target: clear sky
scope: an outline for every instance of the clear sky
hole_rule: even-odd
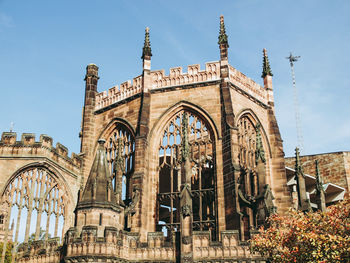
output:
[[[58,1],[36,0],[28,1],[0,0],[0,88],[1,92],[0,109],[0,131],[9,131],[10,123],[14,121],[14,129],[18,134],[18,141],[22,132],[35,133],[38,141],[40,134],[47,134],[54,138],[54,143],[59,142],[68,147],[70,152],[79,152],[80,146],[79,134],[84,96],[84,77],[86,64],[95,63],[100,67],[99,91],[106,90],[140,74],[142,70],[141,52],[145,27],[150,26],[152,53],[152,69],[164,69],[168,73],[171,67],[200,63],[203,68],[205,62],[219,60],[219,51],[217,43],[220,13],[224,15],[227,33],[229,37],[229,63],[261,85],[262,49],[267,48],[272,69],[275,94],[276,112],[287,157],[293,155],[297,144],[290,67],[285,57],[291,52],[302,57],[295,65],[296,80],[298,91],[304,141],[304,154],[311,154],[346,150],[350,151],[350,55],[350,1],[342,0],[325,1],[319,0],[290,0],[170,1],[160,0],[136,1],[78,0],[70,1],[62,0]]]

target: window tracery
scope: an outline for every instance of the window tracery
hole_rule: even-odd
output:
[[[243,167],[247,169],[253,170],[255,166],[255,162],[256,140],[256,132],[255,127],[251,121],[247,116],[244,116],[239,120],[238,125],[238,141],[240,149],[239,159],[241,167]]]
[[[132,195],[131,182],[131,178],[134,167],[135,144],[135,140],[133,135],[122,123],[117,123],[114,128],[110,135],[106,141],[106,146],[107,158],[113,179],[112,181],[113,185],[115,191],[119,197],[119,201],[127,205],[131,200]]]
[[[262,141],[261,128],[260,123],[253,124],[248,115],[244,115],[239,119],[238,126],[239,162],[241,169],[240,173],[237,179],[238,189],[238,198],[240,206],[239,212],[242,214],[241,223],[241,230],[245,240],[249,239],[249,231],[253,228],[258,227],[262,220],[257,220],[257,217],[261,217],[261,208],[265,201],[266,193],[266,183],[265,178],[266,174],[265,167],[265,153]]]
[[[179,197],[181,181],[181,159],[182,148],[181,141],[184,131],[188,131],[189,150],[192,174],[191,177],[191,192],[193,196],[192,202],[193,212],[193,230],[208,230],[212,231],[212,235],[215,239],[216,233],[216,224],[215,187],[215,174],[214,170],[215,162],[215,155],[212,135],[203,119],[194,113],[188,111],[182,110],[170,119],[164,128],[161,136],[158,150],[159,152],[159,174],[157,204],[157,227],[158,231],[162,230],[167,232],[168,236],[171,232],[175,232],[179,230],[180,222],[180,202]],[[187,128],[183,129],[184,122],[182,120],[185,113],[188,117]]]
[[[38,240],[43,231],[45,232],[45,239],[52,237],[62,236],[62,233],[65,220],[65,212],[67,200],[67,192],[58,184],[57,177],[53,172],[44,167],[35,167],[34,166],[25,169],[18,173],[9,183],[5,189],[2,197],[8,208],[7,216],[13,226],[14,242],[22,241],[27,242],[31,235],[34,240]]]

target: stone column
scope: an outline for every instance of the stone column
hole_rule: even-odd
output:
[[[180,248],[181,250],[180,255],[180,262],[193,262],[193,240],[192,231],[193,215],[192,204],[191,181],[191,171],[190,152],[190,148],[188,140],[188,122],[187,115],[188,114],[184,113],[182,121],[182,138],[181,147],[182,153],[181,176],[180,199],[180,234],[181,238],[180,240],[181,244]]]
[[[278,212],[285,213],[292,204],[291,196],[287,184],[287,178],[285,170],[285,164],[283,147],[283,143],[276,118],[275,114],[272,79],[273,74],[272,74],[268,58],[266,48],[263,51],[263,68],[262,77],[264,81],[264,86],[267,91],[268,107],[266,111],[267,115],[268,123],[267,132],[270,145],[271,149],[271,154],[269,162],[270,170],[270,179],[272,190],[277,201],[276,203]]]
[[[145,31],[145,38],[142,53],[143,68],[142,81],[143,86],[141,96],[140,108],[135,141],[135,163],[134,172],[132,179],[133,191],[138,190],[142,200],[146,200],[149,198],[145,195],[148,194],[146,190],[148,186],[147,184],[146,177],[148,161],[148,143],[147,139],[149,132],[150,107],[151,95],[149,91],[151,87],[151,59],[152,55],[149,34],[149,28],[147,27]],[[141,232],[141,238],[142,242],[145,242],[147,238],[147,231],[153,227],[149,225],[154,222],[149,222],[148,217],[142,213],[147,213],[147,201],[142,202],[138,202],[134,209],[136,213],[132,216],[131,225],[131,232]]]
[[[225,226],[220,229],[221,230],[233,229],[238,230],[240,229],[242,219],[239,213],[240,209],[238,199],[238,184],[237,184],[240,172],[237,156],[237,129],[234,123],[234,114],[232,105],[232,101],[229,84],[228,48],[229,46],[224,23],[224,17],[220,15],[220,31],[218,41],[220,52],[220,76],[221,80],[220,87],[222,110],[221,114],[222,116],[222,151],[224,188],[225,210],[225,220],[226,218]]]
[[[98,78],[98,67],[94,64],[90,64],[86,67],[85,86],[85,98],[82,119],[82,129],[80,134],[81,140],[81,147],[80,149],[81,153],[84,153],[84,159],[82,168],[82,172],[81,187],[83,187],[88,176],[92,164],[93,158],[93,149],[96,142],[94,141],[95,125],[95,118],[94,113],[95,109],[97,90]]]

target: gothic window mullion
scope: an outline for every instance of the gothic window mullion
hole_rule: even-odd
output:
[[[199,165],[198,166],[198,175],[199,193],[199,218],[200,222],[204,221],[203,220],[203,201],[202,184],[202,173],[201,156],[201,148],[199,143],[198,146],[199,157],[198,161]],[[203,228],[202,224],[201,224],[201,228],[199,229],[203,230]]]
[[[55,221],[54,236],[57,236],[58,231],[59,217],[60,204],[59,200],[60,196],[60,192],[59,189],[56,189],[55,197],[54,201],[55,205],[54,216],[55,214]]]
[[[19,203],[18,205],[18,211],[16,225],[16,229],[14,242],[16,243],[18,240],[19,229],[21,217],[22,211],[22,207]]]
[[[13,222],[15,223],[13,240],[16,242],[28,242],[31,230],[35,233],[35,240],[39,239],[42,214],[46,211],[44,206],[47,202],[46,194],[49,192],[53,185],[57,185],[57,182],[51,174],[46,168],[38,167],[33,166],[25,169],[18,173],[6,187],[3,197],[3,200],[7,200],[9,211],[7,214],[7,222],[14,218]],[[47,217],[46,231],[48,234],[49,228],[48,222],[52,213],[54,208],[51,207],[51,212],[46,208],[48,219]],[[64,224],[64,216],[62,221],[56,224]],[[54,235],[57,236],[57,230]],[[30,228],[34,226],[34,230]],[[50,204],[52,206],[52,200]],[[20,235],[22,232],[24,235]]]
[[[214,170],[212,165],[207,164],[208,161],[212,162],[214,157],[212,144],[209,131],[202,120],[196,115],[188,111],[188,124],[187,128],[190,150],[190,157],[192,172],[193,213],[194,221],[193,228],[200,230],[212,230],[210,224],[216,225],[216,217],[215,213],[211,207],[215,201],[215,189]],[[182,121],[185,111],[181,109],[174,117],[169,120],[168,124],[164,127],[158,150],[159,152],[159,187],[158,192],[160,197],[167,187],[164,180],[171,180],[170,184],[170,196],[175,199],[168,201],[158,198],[157,205],[157,215],[162,214],[163,220],[167,220],[164,225],[169,225],[170,229],[179,228],[179,214],[180,204],[176,194],[179,190],[181,183],[181,170],[178,170],[181,164],[181,154],[182,150],[181,139],[183,136]],[[171,214],[170,218],[164,217],[164,207],[169,206]],[[167,147],[171,148],[170,159],[166,155],[166,151]],[[166,160],[170,160],[170,169],[166,168],[164,164]],[[161,226],[160,218],[156,223]],[[211,198],[213,189],[213,201]],[[210,223],[207,221],[213,219]],[[216,236],[215,232],[212,237]]]
[[[52,196],[52,191],[50,191],[48,195],[49,195],[49,199],[47,200],[46,201],[46,206],[47,206],[45,210],[46,214],[47,212],[46,225],[45,240],[47,240],[48,239],[50,223],[51,212],[53,208],[52,207],[52,203],[53,199]]]
[[[56,211],[55,214],[55,225],[54,232],[54,236],[57,236],[58,231],[59,217],[58,213]]]
[[[27,226],[30,226],[31,219],[32,215],[33,207],[34,191],[34,187],[29,187],[28,183],[26,183],[28,198],[28,208],[27,206],[28,212],[26,224],[25,237],[24,242],[28,242],[29,234],[30,227]],[[33,176],[30,177],[30,181],[32,177]],[[29,172],[28,173],[29,175]],[[29,180],[28,181],[29,183]]]
[[[37,194],[38,200],[38,211],[37,222],[36,226],[35,239],[38,240],[40,236],[40,227],[42,214],[44,211],[44,196],[43,189],[44,187],[42,183],[40,178],[41,176],[40,172],[38,170],[38,185],[37,189],[38,195]]]
[[[126,126],[120,123],[115,123],[113,129],[110,134],[107,134],[106,139],[106,144],[105,144],[107,155],[107,159],[111,173],[112,177],[112,181],[114,192],[118,198],[121,203],[125,203],[127,206],[130,201],[132,194],[133,189],[131,183],[132,174],[134,167],[135,142],[133,135]]]
[[[173,217],[174,209],[174,202],[172,194],[174,191],[174,181],[173,183],[174,172],[173,155],[174,151],[172,146],[170,149],[170,192],[171,190],[170,199],[170,223],[173,224],[174,222],[174,215]],[[169,135],[168,137],[168,143],[169,141]]]

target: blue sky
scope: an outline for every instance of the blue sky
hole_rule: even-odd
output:
[[[38,139],[40,134],[46,134],[68,147],[70,152],[79,152],[80,145],[79,134],[84,96],[84,77],[86,64],[95,63],[100,67],[99,91],[105,90],[140,74],[142,70],[141,52],[145,27],[150,26],[152,53],[152,69],[163,69],[167,72],[172,67],[200,63],[203,67],[205,62],[219,60],[219,51],[217,43],[220,13],[224,15],[229,42],[229,63],[261,85],[262,49],[267,48],[272,69],[275,94],[276,111],[287,157],[293,155],[297,141],[294,114],[292,82],[289,63],[285,58],[291,52],[302,57],[295,67],[304,142],[304,154],[350,150],[350,109],[349,105],[350,91],[350,57],[348,52],[350,45],[350,1],[341,0],[325,1],[318,0],[298,1],[262,0],[222,1],[167,1],[163,0],[135,1],[80,0],[70,1],[30,1],[0,0],[0,74],[1,78],[0,131],[9,131],[11,121],[15,123],[14,130],[19,134],[24,132],[35,133]]]

